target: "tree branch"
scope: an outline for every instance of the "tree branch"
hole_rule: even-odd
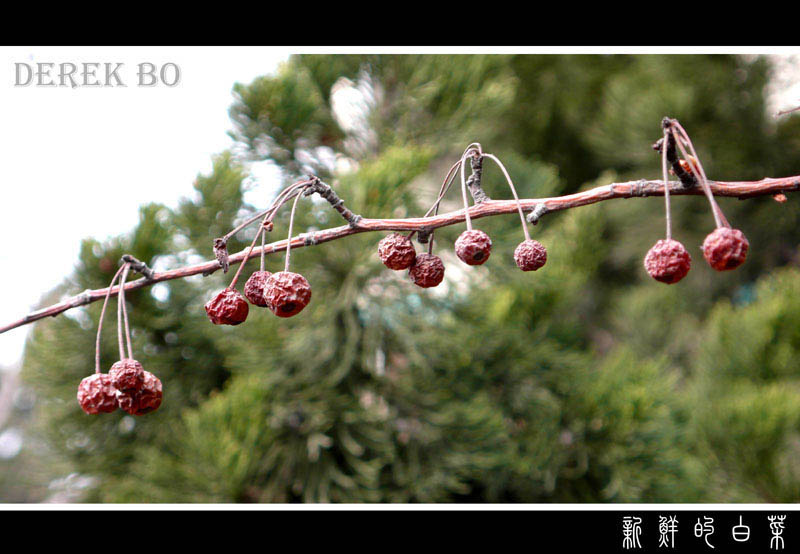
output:
[[[456,211],[423,218],[389,219],[373,219],[353,217],[348,225],[302,234],[291,239],[291,249],[310,246],[339,239],[354,234],[376,231],[427,231],[460,223],[465,221],[464,209]],[[592,204],[611,199],[658,196],[664,196],[663,180],[640,180],[621,183],[615,183],[564,196],[538,199],[520,199],[523,210],[535,214],[534,222],[545,214]],[[760,181],[718,182],[709,180],[712,193],[717,196],[745,199],[800,190],[800,175],[782,178],[766,178]],[[169,280],[183,278],[198,274],[209,275],[221,268],[217,259],[199,264],[155,273],[141,262],[132,268],[149,276],[124,284],[126,292]],[[85,291],[61,302],[35,311],[16,321],[0,327],[0,334],[10,330],[50,316],[56,316],[70,309],[89,304],[104,298],[109,288]],[[469,207],[469,215],[473,219],[499,215],[517,213],[517,203],[513,200],[487,200]],[[699,187],[686,188],[680,181],[670,181],[670,195],[704,195]],[[263,246],[266,255],[286,250],[288,240],[281,240]],[[237,263],[245,257],[246,249],[229,257],[230,263]],[[262,248],[256,247],[250,252],[249,259],[260,256]],[[111,289],[111,296],[118,295],[119,285]],[[341,213],[347,219],[352,214]]]

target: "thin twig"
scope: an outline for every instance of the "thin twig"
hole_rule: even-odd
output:
[[[781,116],[784,115],[795,112],[800,110],[800,106],[789,109],[780,111],[775,114],[776,118]]]
[[[454,212],[421,218],[387,219],[374,219],[362,218],[357,227],[347,225],[315,231],[313,243],[307,243],[305,235],[290,238],[292,249],[306,247],[336,240],[355,234],[379,231],[393,231],[404,232],[436,229],[464,222],[466,213],[463,209]],[[631,181],[606,185],[564,196],[547,198],[519,199],[524,211],[532,210],[541,204],[548,213],[589,205],[608,200],[664,195],[664,183],[661,179]],[[760,181],[706,182],[714,196],[747,199],[762,196],[768,196],[800,190],[800,175],[781,178],[766,178]],[[108,287],[84,292],[53,305],[35,311],[0,328],[0,334],[10,330],[50,316],[56,316],[70,309],[102,300],[109,291]],[[151,279],[143,278],[125,284],[125,290],[130,291],[149,286],[159,282],[187,277],[204,273],[210,275],[220,268],[218,260],[214,259],[195,265],[154,273]],[[469,214],[472,219],[517,213],[518,207],[516,200],[488,200],[469,208]],[[669,194],[673,196],[695,196],[704,194],[700,187],[685,188],[679,181],[671,181]],[[230,262],[235,263],[261,255],[262,248],[245,250],[230,256]],[[268,255],[285,250],[289,241],[281,240],[266,245],[263,250]],[[115,295],[120,289],[111,287],[110,295]]]

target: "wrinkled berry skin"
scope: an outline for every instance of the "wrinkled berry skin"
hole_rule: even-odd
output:
[[[544,245],[537,241],[532,239],[521,242],[514,251],[514,259],[517,266],[523,271],[535,271],[544,266],[547,260],[547,251]]]
[[[455,250],[458,258],[469,265],[481,265],[487,261],[491,252],[492,242],[489,236],[485,232],[478,230],[467,230],[462,233],[455,242]]]
[[[403,270],[408,268],[413,264],[416,254],[413,244],[409,238],[399,233],[393,233],[380,240],[378,247],[378,254],[383,264],[390,269],[395,270]]]
[[[409,270],[409,276],[416,285],[425,288],[435,287],[441,283],[443,279],[445,268],[441,259],[434,255],[424,253],[416,256],[414,263]]]
[[[79,385],[77,394],[77,398],[80,405],[84,412],[91,415],[96,415],[102,413],[110,413],[116,410],[117,406],[116,395],[116,390],[112,383],[111,378],[106,374],[96,373],[83,379]]]
[[[218,293],[212,300],[205,304],[205,309],[211,322],[215,324],[237,325],[245,321],[249,312],[249,305],[243,296],[237,290],[230,288],[226,288]]]
[[[703,253],[706,260],[711,266],[718,271],[732,270],[744,263],[749,246],[749,242],[740,230],[726,227],[720,227],[708,235],[704,241],[703,246]]]
[[[120,408],[129,414],[137,416],[146,414],[155,411],[160,407],[162,400],[163,390],[161,381],[150,372],[144,371],[144,380],[142,388],[137,392],[125,393],[127,392],[117,391],[115,400]]]
[[[114,363],[108,373],[108,374],[115,389],[126,392],[133,392],[138,391],[142,387],[144,380],[144,370],[142,365],[136,360],[126,358]]]
[[[668,284],[674,284],[678,282],[686,276],[690,269],[691,263],[691,256],[683,245],[679,242],[674,240],[669,239],[667,240],[659,240],[647,253],[644,260],[644,266],[649,275],[656,280]]]
[[[291,272],[279,272],[271,275],[266,283],[264,297],[268,307],[274,314],[280,317],[291,317],[301,312],[311,299],[311,288],[309,283],[302,275]]]
[[[268,279],[272,274],[270,271],[255,271],[250,277],[244,285],[244,295],[250,303],[260,307],[265,307],[268,306],[264,297],[265,286]]]

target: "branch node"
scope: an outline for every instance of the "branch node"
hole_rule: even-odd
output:
[[[77,307],[91,303],[91,289],[86,289],[81,293],[77,295],[71,300],[70,305],[71,308]],[[58,315],[57,313],[53,316]]]
[[[687,172],[680,163],[680,160],[677,155],[675,140],[673,135],[669,132],[668,136],[667,153],[667,161],[670,163],[672,171],[679,179],[684,189],[688,189],[693,187],[698,184],[696,177],[691,173]],[[673,120],[665,116],[662,120],[662,128],[666,130],[671,128]],[[664,139],[662,137],[651,146],[659,153],[662,151]]]
[[[129,254],[124,254],[121,259],[123,263],[129,263],[131,269],[141,274],[148,280],[152,280],[154,277],[154,273],[152,269],[147,266],[148,265]]]
[[[526,220],[534,225],[538,223],[539,219],[548,212],[546,205],[541,202],[536,204],[530,213],[526,216]]]
[[[355,214],[350,210],[344,206],[344,201],[336,193],[331,186],[325,183],[315,176],[310,176],[310,184],[304,194],[309,195],[315,192],[319,194],[324,199],[329,202],[334,209],[346,220],[351,227],[358,227],[358,223],[362,219],[360,215]]]
[[[644,189],[647,184],[647,180],[642,179],[637,181],[635,185],[631,188],[630,197],[642,197],[646,196]],[[668,187],[668,182],[667,185]]]
[[[428,244],[432,230],[430,229],[421,229],[417,231],[417,241],[421,244]]]
[[[475,203],[478,204],[490,199],[483,190],[481,186],[482,170],[482,165],[483,157],[479,155],[475,155],[471,159],[472,174],[467,178],[466,183]]]
[[[315,232],[311,232],[303,235],[304,246],[310,246],[315,245],[317,244],[317,240],[315,236]]]
[[[215,256],[218,261],[220,266],[223,270],[224,273],[227,273],[229,266],[229,255],[227,249],[227,239],[223,237],[221,238],[215,238],[214,241],[213,249]]]

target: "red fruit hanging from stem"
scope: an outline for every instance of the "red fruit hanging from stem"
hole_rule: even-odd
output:
[[[529,238],[518,245],[514,252],[514,259],[517,266],[523,271],[535,271],[544,266],[547,260],[547,252],[545,247],[539,242]]]
[[[95,366],[95,374],[83,379],[78,386],[77,397],[79,404],[85,413],[95,415],[101,413],[110,413],[117,409],[116,398],[116,390],[109,375],[101,373],[100,366],[100,342],[104,318],[111,291],[117,279],[122,273],[126,265],[122,265],[117,271],[109,284],[101,311],[96,339]]]
[[[268,307],[264,298],[265,286],[267,281],[272,274],[270,271],[257,271],[252,274],[244,285],[244,295],[251,304],[261,307]]]
[[[136,359],[125,358],[114,363],[108,373],[115,388],[120,391],[125,392],[134,392],[140,390],[144,381],[144,370],[142,365]]]
[[[408,269],[412,264],[416,256],[414,247],[410,238],[398,233],[393,233],[380,240],[378,247],[378,254],[383,264],[390,269],[395,270],[401,270]]]
[[[644,260],[644,266],[649,275],[658,281],[668,284],[673,284],[678,282],[685,277],[689,270],[691,265],[691,257],[683,245],[679,242],[671,239],[659,240],[648,252]]]
[[[443,262],[439,257],[428,253],[424,253],[416,256],[415,260],[409,271],[409,276],[416,285],[424,288],[428,288],[437,286],[442,282],[445,269]]]
[[[485,232],[478,230],[467,230],[462,233],[455,242],[455,250],[458,257],[464,262],[469,265],[481,265],[487,261],[491,252],[492,243],[491,239]]]
[[[297,273],[284,271],[272,274],[268,280],[265,287],[264,299],[271,312],[280,317],[291,317],[301,312],[311,299],[311,287],[306,278]]]
[[[521,222],[525,240],[517,246],[514,252],[514,259],[517,266],[524,271],[534,271],[539,269],[544,266],[547,260],[547,250],[541,243],[535,240],[531,239],[518,195],[512,180],[505,167],[497,157],[491,154],[484,154],[484,156],[492,160],[499,166],[505,177],[516,202],[519,215]]]
[[[290,215],[286,254],[284,271],[272,274],[266,282],[264,298],[270,310],[279,317],[291,317],[301,312],[310,301],[311,297],[311,288],[309,283],[301,274],[289,272],[293,223],[298,200],[302,194],[298,194],[295,198]]]
[[[116,395],[116,390],[113,385],[110,377],[106,374],[96,373],[83,379],[80,383],[78,388],[77,397],[79,403],[84,412],[88,414],[94,415],[102,413],[110,413],[116,410],[117,406]]]
[[[700,176],[700,181],[711,206],[717,228],[705,238],[703,245],[704,259],[717,271],[733,270],[745,261],[749,246],[749,242],[740,230],[731,227],[715,200],[708,184],[703,167],[698,159],[690,138],[677,120],[665,120],[666,126],[670,128],[683,155],[688,159],[689,155],[685,150],[682,143],[685,142],[694,158],[692,162]]]
[[[671,220],[670,193],[667,166],[667,154],[669,137],[669,128],[665,126],[662,150],[662,171],[665,201],[666,221],[666,240],[659,240],[647,253],[644,260],[644,266],[649,275],[656,280],[668,284],[675,284],[685,277],[691,266],[691,257],[683,244],[671,238]],[[697,161],[692,157],[693,163]]]
[[[249,312],[249,307],[247,302],[243,296],[237,291],[231,288],[226,288],[219,292],[215,297],[205,304],[205,309],[211,322],[215,324],[237,325],[245,321]]]
[[[727,227],[719,227],[705,238],[703,245],[703,253],[706,260],[712,268],[718,271],[723,271],[735,269],[745,261],[749,246],[749,242],[745,236],[740,230]]]
[[[157,410],[161,405],[163,394],[163,389],[161,381],[154,375],[150,372],[144,371],[143,385],[137,392],[129,392],[117,391],[116,396],[116,401],[120,408],[129,414],[137,416],[146,414]]]

